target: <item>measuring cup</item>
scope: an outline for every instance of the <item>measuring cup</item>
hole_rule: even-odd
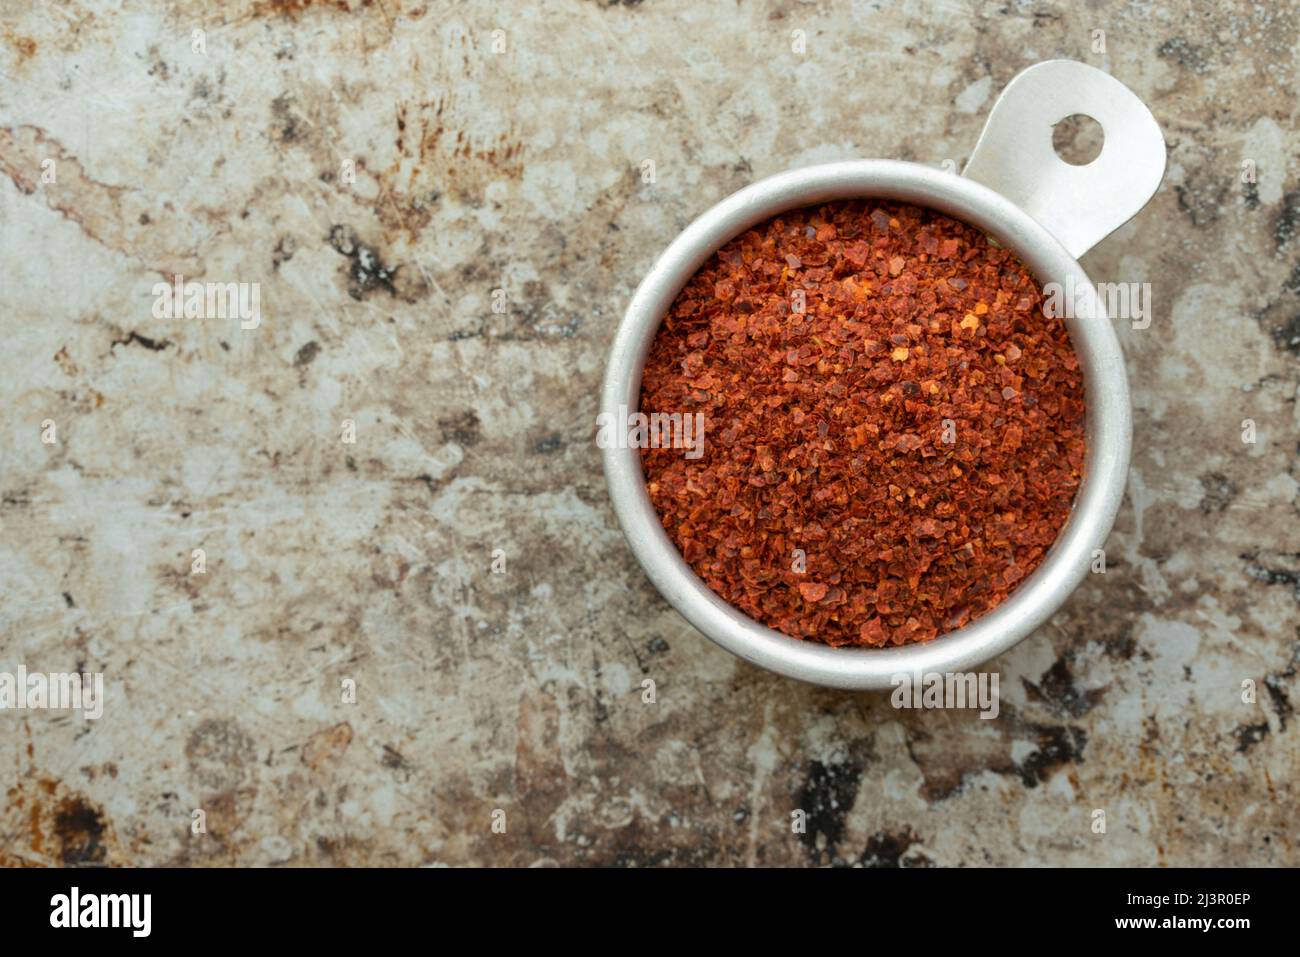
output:
[[[872,197],[930,207],[976,227],[1015,252],[1039,282],[1073,290],[1076,307],[1063,318],[1082,369],[1086,407],[1085,473],[1068,519],[1044,560],[1001,604],[977,620],[927,642],[882,648],[837,648],[789,637],[752,619],[714,594],[686,563],[668,537],[647,494],[638,448],[605,447],[602,455],[610,497],[627,541],[651,581],[671,604],[704,635],[747,662],[796,679],[842,689],[884,689],[900,674],[970,671],[1008,649],[1044,623],[1081,582],[1112,527],[1124,492],[1130,455],[1132,415],[1124,361],[1106,310],[1077,259],[1141,210],[1158,188],[1166,165],[1165,145],[1157,121],[1139,98],[1112,76],[1080,62],[1052,59],[1018,73],[996,102],[962,175],[915,163],[874,159],[831,163],[775,174],[734,193],[698,217],[663,252],[635,291],[618,329],[608,359],[601,400],[607,422],[638,406],[644,360],[663,316],[687,281],[712,254],[735,236],[785,210],[837,200]],[[1070,165],[1055,155],[1052,126],[1077,113],[1099,122],[1105,138],[1100,156],[1084,166]]]

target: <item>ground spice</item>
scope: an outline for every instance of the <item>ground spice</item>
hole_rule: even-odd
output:
[[[838,646],[899,644],[926,640],[964,625],[995,607],[1040,563],[1067,518],[1084,469],[1084,405],[1081,373],[1062,321],[1044,314],[1040,288],[1016,256],[965,224],[923,207],[854,200],[787,212],[737,237],[712,256],[675,299],[654,340],[644,369],[641,412],[705,413],[705,453],[694,460],[669,447],[641,450],[649,494],[675,547],[713,591],[751,617],[788,635]]]

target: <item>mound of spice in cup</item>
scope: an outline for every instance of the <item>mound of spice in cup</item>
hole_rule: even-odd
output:
[[[1064,324],[1043,311],[1041,290],[1019,259],[972,227],[926,208],[856,199],[791,211],[747,231],[716,252],[684,287],[663,320],[644,366],[640,410],[650,416],[704,413],[703,454],[662,447],[641,450],[648,493],[672,542],[710,589],[752,618],[789,636],[836,645],[876,646],[924,641],[956,629],[992,610],[1040,563],[1066,521],[1082,477],[1085,447],[1082,375]]]

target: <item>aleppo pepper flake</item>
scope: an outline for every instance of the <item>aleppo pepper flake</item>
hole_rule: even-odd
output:
[[[711,590],[755,619],[791,636],[838,646],[899,644],[928,640],[980,617],[1000,603],[1041,562],[1068,516],[1084,468],[1084,403],[1081,371],[1061,320],[1043,315],[1041,290],[1015,255],[966,224],[921,207],[855,199],[784,213],[738,236],[710,258],[679,294],[660,326],[644,368],[641,412],[705,413],[706,441],[702,457],[692,459],[671,448],[641,450],[650,497],[672,542]]]

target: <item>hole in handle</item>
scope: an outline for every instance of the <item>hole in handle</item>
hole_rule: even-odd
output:
[[[1096,160],[1101,153],[1105,138],[1102,126],[1093,118],[1084,114],[1072,114],[1059,121],[1053,126],[1052,143],[1057,156],[1066,163],[1077,166],[1085,166]]]

